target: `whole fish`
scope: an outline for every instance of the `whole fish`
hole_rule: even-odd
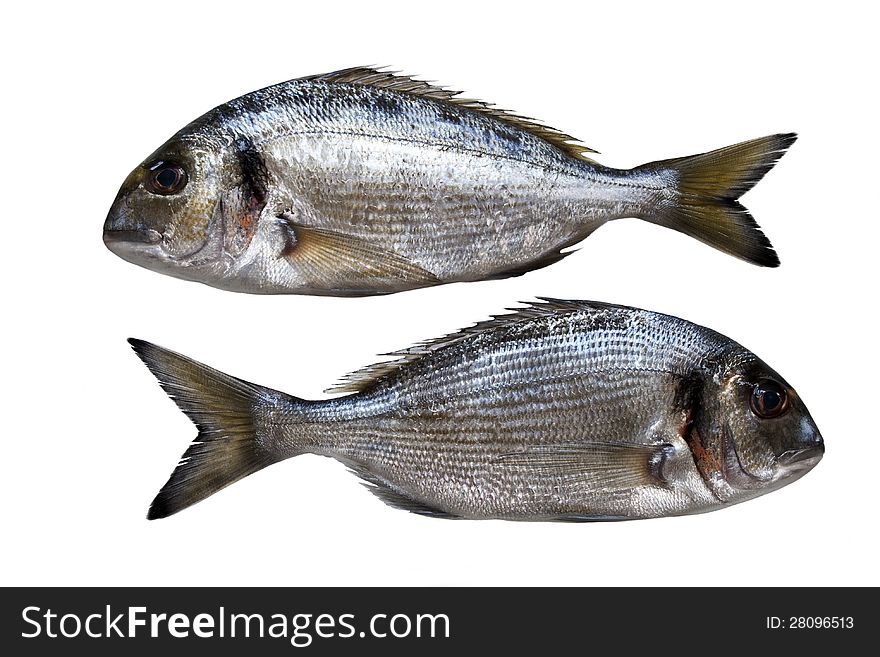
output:
[[[166,517],[267,466],[293,456],[309,453],[332,457],[350,467],[385,503],[419,514],[443,517],[578,521],[619,520],[699,513],[722,508],[773,491],[801,477],[819,462],[824,452],[823,439],[800,397],[783,378],[745,348],[718,333],[671,316],[603,303],[548,300],[398,353],[401,358],[356,372],[333,390],[351,394],[321,401],[308,401],[236,379],[173,352],[139,340],[129,340],[165,390],[199,428],[199,435],[151,506],[148,518]]]
[[[104,239],[109,249],[130,262],[173,276],[239,292],[353,296],[388,293],[445,283],[511,277],[561,260],[568,249],[609,220],[634,216],[676,230],[757,265],[776,266],[779,261],[767,238],[737,199],[755,184],[795,140],[795,134],[777,134],[691,157],[669,159],[623,170],[603,166],[584,155],[592,151],[559,131],[423,82],[367,68],[357,68],[280,83],[220,105],[182,129],[138,166],[124,182],[104,224]]]

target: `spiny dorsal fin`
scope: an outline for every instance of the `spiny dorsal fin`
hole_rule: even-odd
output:
[[[329,394],[345,394],[361,392],[375,383],[396,371],[401,365],[414,359],[400,358],[394,360],[378,363],[365,367],[341,377],[337,383],[323,391]]]
[[[539,297],[540,301],[527,303],[525,307],[508,309],[511,313],[496,315],[489,319],[447,335],[421,342],[409,348],[388,353],[383,355],[397,357],[396,359],[371,365],[346,375],[335,385],[324,391],[328,393],[354,393],[361,392],[398,370],[401,366],[418,360],[429,354],[470,337],[538,318],[568,314],[586,310],[621,310],[627,307],[599,302],[567,300]]]
[[[584,153],[598,153],[594,149],[587,147],[574,137],[527,117],[521,116],[479,100],[458,97],[462,92],[451,90],[390,71],[366,67],[354,67],[325,74],[310,76],[302,79],[308,80],[347,84],[355,84],[387,89],[454,104],[493,118],[501,122],[519,129],[547,142],[570,156],[580,160],[594,162]]]

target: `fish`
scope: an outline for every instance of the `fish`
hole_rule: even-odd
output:
[[[345,465],[387,505],[431,517],[536,521],[608,521],[687,515],[725,508],[778,489],[800,478],[820,461],[825,451],[822,436],[799,395],[781,376],[751,352],[722,334],[669,315],[599,302],[542,299],[460,331],[392,354],[395,358],[353,373],[328,391],[342,395],[309,401],[232,377],[167,349],[134,338],[128,341],[174,402],[198,426],[199,434],[149,508],[150,520],[169,516],[270,465],[307,453],[333,458]]]
[[[780,262],[769,240],[738,199],[772,168],[796,138],[794,133],[776,134],[693,156],[656,161],[629,169],[607,168],[588,156],[595,151],[561,131],[444,88],[383,70],[360,67],[280,83],[226,102],[185,126],[132,171],[122,185],[103,225],[105,246],[125,260],[157,272],[235,292],[353,296],[385,294],[448,283],[506,278],[547,266],[574,252],[569,249],[610,220],[632,217],[676,230],[751,263],[774,268]]]

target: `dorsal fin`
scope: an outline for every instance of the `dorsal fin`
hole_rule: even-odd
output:
[[[585,310],[611,310],[626,309],[626,307],[600,302],[565,300],[540,297],[540,302],[526,302],[526,307],[506,309],[513,312],[494,316],[490,319],[441,337],[423,341],[409,348],[388,353],[384,355],[398,358],[365,367],[342,377],[337,384],[324,391],[328,393],[357,393],[365,390],[396,371],[403,365],[417,361],[427,355],[449,346],[469,337],[489,332],[499,328],[512,326],[537,318],[569,314]]]
[[[521,116],[479,100],[458,97],[462,93],[392,72],[368,67],[354,67],[325,74],[310,76],[302,79],[334,83],[355,84],[387,89],[453,104],[490,117],[501,122],[524,131],[548,143],[574,158],[585,161],[594,162],[584,153],[598,153],[594,149],[587,147],[574,137],[527,117]]]

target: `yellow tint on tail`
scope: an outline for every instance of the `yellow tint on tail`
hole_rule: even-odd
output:
[[[131,346],[159,381],[161,386],[182,411],[195,423],[199,430],[198,436],[184,454],[168,481],[153,501],[148,513],[148,519],[164,518],[204,499],[238,480],[280,460],[279,456],[268,451],[257,439],[258,424],[255,412],[259,405],[287,395],[230,376],[174,352],[141,340],[129,339]]]
[[[676,177],[678,194],[674,206],[658,210],[655,215],[644,217],[648,221],[682,232],[722,251],[757,265],[775,267],[779,265],[779,259],[770,242],[747,210],[736,200],[754,186],[775,164],[796,139],[795,133],[766,136],[702,154],[659,161],[644,165],[637,169],[655,171],[671,171]]]

